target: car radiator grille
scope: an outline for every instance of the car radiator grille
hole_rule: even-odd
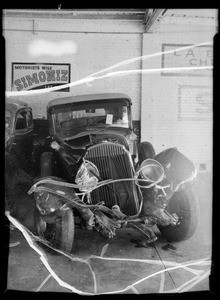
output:
[[[95,164],[99,170],[102,180],[110,179],[133,178],[134,172],[132,167],[130,158],[128,153],[123,146],[110,142],[106,142],[101,144],[95,145],[89,148],[85,158]],[[133,215],[137,213],[138,209],[138,203],[137,188],[134,181],[122,181],[110,184],[99,188],[95,190],[91,193],[91,200],[93,204],[104,201],[106,206],[110,208],[115,204],[119,205],[122,212],[128,215]]]

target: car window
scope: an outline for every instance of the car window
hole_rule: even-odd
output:
[[[27,119],[27,122],[28,128],[32,127],[33,125],[32,112],[29,110],[28,110],[26,115]]]
[[[15,129],[17,130],[21,130],[26,129],[28,128],[28,124],[27,120],[28,120],[27,116],[27,112],[29,111],[25,110],[21,110],[17,113],[16,118],[16,124]]]
[[[73,106],[63,108],[62,112],[60,108],[54,111],[55,131],[58,132],[69,131],[77,130],[83,127],[106,126],[124,127],[129,128],[128,113],[128,108],[126,103],[122,101],[108,101],[110,102],[84,103],[77,104]]]

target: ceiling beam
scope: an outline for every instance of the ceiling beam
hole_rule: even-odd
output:
[[[146,32],[152,33],[155,29],[160,23],[167,9],[147,9],[145,15],[144,21],[145,31]]]
[[[3,11],[3,16],[6,17],[29,18],[43,18],[66,19],[113,19],[134,20],[138,20],[142,21],[144,17],[145,13],[145,9],[83,9],[50,9],[52,10],[46,9],[45,10],[39,9],[7,9]]]
[[[152,14],[154,10],[155,9],[146,9],[145,12],[144,21],[143,19],[144,24],[146,24],[150,18],[150,17]]]

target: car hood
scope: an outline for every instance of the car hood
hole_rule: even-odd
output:
[[[66,144],[72,148],[86,148],[92,145],[107,141],[121,144],[128,148],[128,142],[127,140],[132,131],[128,128],[111,127],[99,128],[95,127],[97,128],[90,128],[86,130],[82,131],[76,135],[70,136],[71,137],[62,138],[62,141]]]

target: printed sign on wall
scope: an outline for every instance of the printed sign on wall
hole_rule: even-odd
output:
[[[200,86],[182,85],[184,86],[179,86],[179,90],[178,111],[178,120],[183,121],[207,121],[212,120],[212,88],[209,86]]]
[[[213,49],[212,45],[197,46],[197,47],[185,49],[185,50],[178,51],[176,50],[184,47],[191,46],[188,44],[162,44],[162,69],[166,68],[171,68],[194,67],[202,67],[209,66],[207,67],[213,66]],[[201,69],[203,70],[175,71],[164,71],[162,70],[161,75],[166,76],[212,76],[212,69]],[[164,54],[165,51],[169,51],[171,50],[175,50],[171,53]]]
[[[70,64],[45,63],[12,63],[12,91],[20,91],[41,89],[48,88],[65,84],[70,83]],[[68,86],[67,88],[61,89],[58,91],[66,92],[70,91]]]

